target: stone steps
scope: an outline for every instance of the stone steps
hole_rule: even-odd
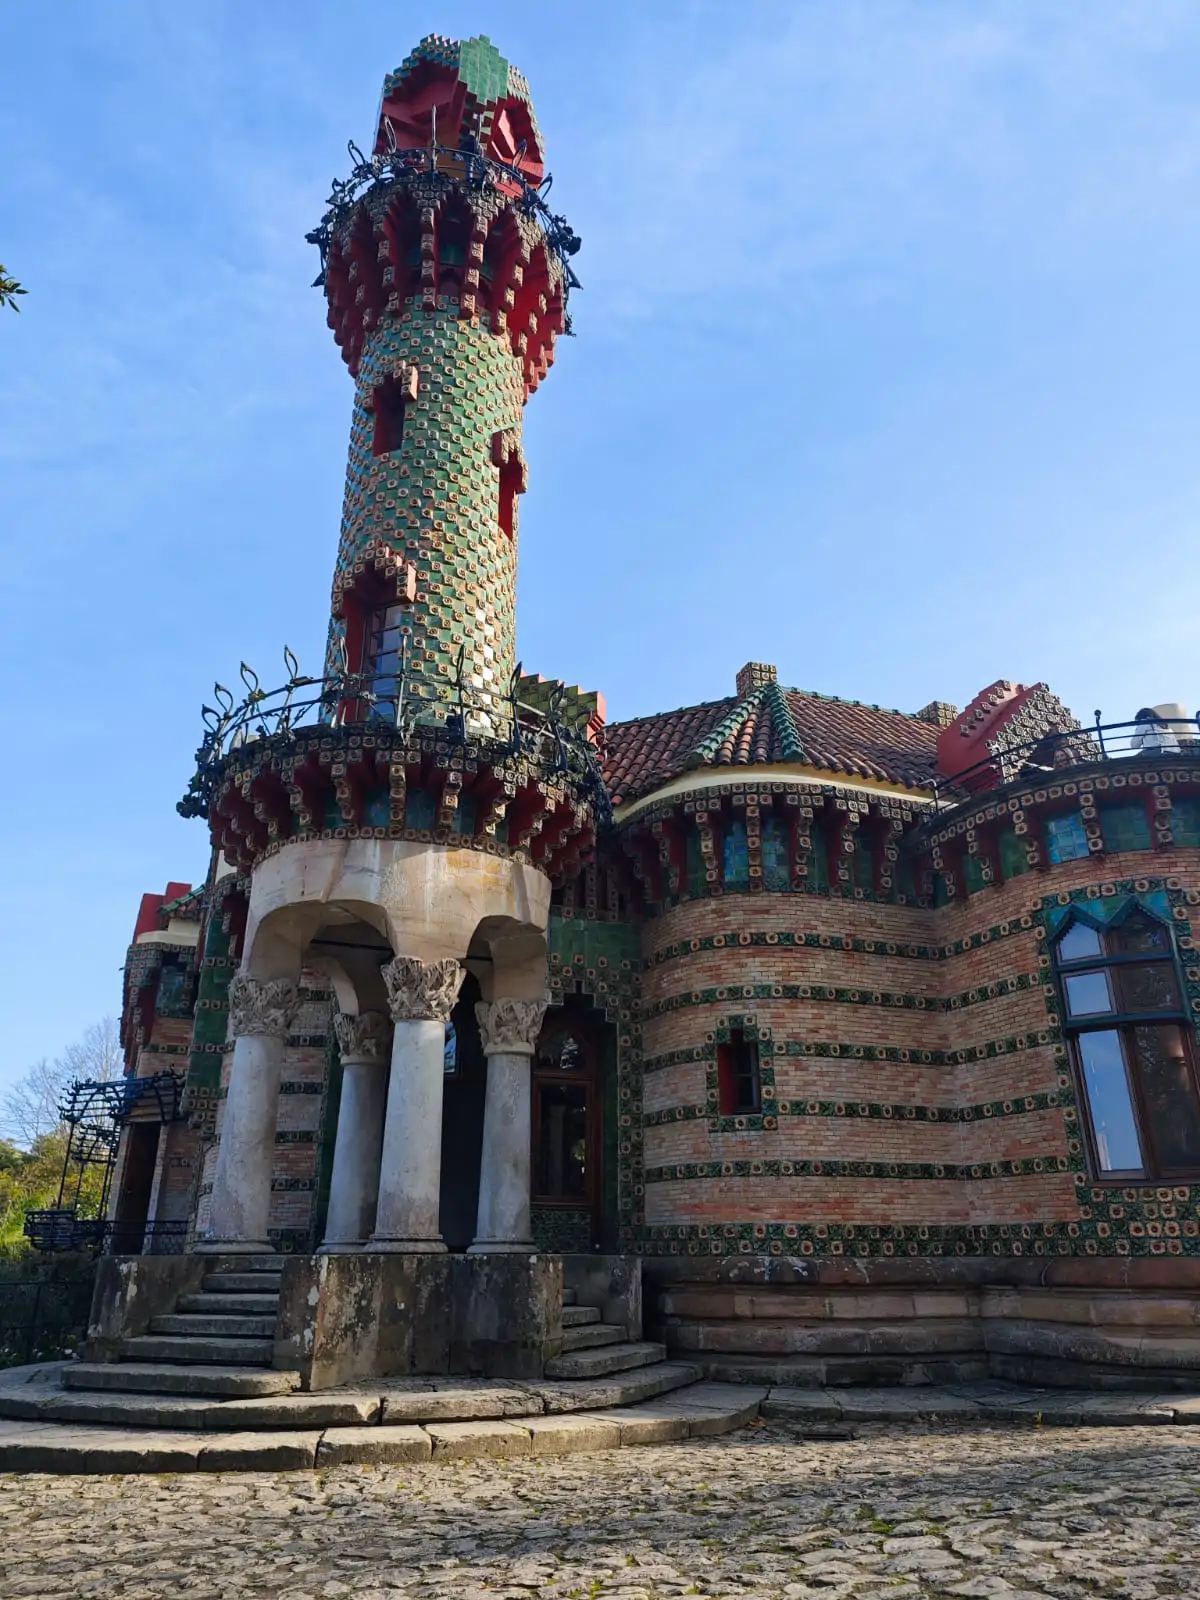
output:
[[[247,1271],[212,1273],[207,1274],[202,1281],[202,1292],[207,1293],[271,1293],[277,1295],[281,1285],[281,1271],[277,1266],[274,1271]]]
[[[701,1369],[689,1363],[661,1363],[612,1378],[563,1383],[456,1382],[451,1379],[381,1381],[376,1385],[300,1393],[285,1387],[298,1381],[296,1374],[158,1366],[135,1368],[69,1362],[62,1371],[63,1388],[30,1384],[0,1391],[0,1418],[32,1421],[87,1422],[136,1427],[223,1430],[263,1429],[492,1419],[627,1406],[677,1391],[697,1382]],[[114,1381],[132,1370],[139,1388],[121,1387]],[[250,1387],[254,1380],[280,1380],[273,1389]]]
[[[176,1313],[196,1313],[204,1315],[254,1315],[274,1317],[277,1313],[279,1301],[278,1293],[238,1292],[206,1292],[181,1296],[175,1307]]]
[[[150,1333],[156,1335],[170,1335],[205,1339],[227,1337],[241,1339],[274,1339],[275,1314],[263,1316],[240,1314],[185,1314],[175,1313],[154,1317],[150,1323]]]
[[[214,1397],[256,1397],[282,1395],[299,1389],[300,1373],[222,1365],[122,1362],[118,1363],[67,1363],[62,1372],[62,1385],[68,1389]]]
[[[599,1321],[576,1326],[564,1326],[562,1338],[562,1352],[566,1354],[575,1351],[612,1345],[627,1341],[626,1329],[617,1326],[604,1324]]]
[[[545,1367],[546,1376],[555,1379],[569,1379],[601,1377],[665,1361],[667,1348],[660,1343],[644,1341],[624,1341],[597,1348],[570,1351],[548,1361]]]
[[[273,1356],[273,1340],[269,1338],[202,1337],[147,1334],[121,1340],[121,1361],[188,1363],[227,1366],[269,1366]]]
[[[79,1473],[153,1473],[187,1471],[279,1471],[357,1463],[433,1462],[572,1453],[725,1434],[754,1419],[766,1391],[737,1386],[700,1384],[678,1395],[624,1407],[506,1419],[431,1422],[427,1424],[344,1426],[268,1432],[245,1431],[218,1435],[197,1430],[152,1432],[50,1422],[0,1422],[0,1471]]]
[[[564,1329],[577,1327],[600,1322],[602,1317],[600,1309],[596,1307],[564,1304],[562,1315],[562,1325]]]

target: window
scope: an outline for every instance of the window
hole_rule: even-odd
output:
[[[1081,1080],[1094,1161],[1099,1175],[1153,1180],[1200,1172],[1200,1107],[1191,1028],[1186,1018],[1170,929],[1139,907],[1102,930],[1083,920],[1072,921],[1054,942],[1054,957],[1064,998],[1066,1028]]]
[[[502,533],[510,542],[514,539],[517,527],[517,497],[522,491],[523,472],[520,460],[515,452],[500,466],[499,479],[498,521]]]
[[[1008,827],[998,835],[998,849],[1001,874],[1005,882],[1023,874],[1029,870],[1027,842],[1024,837],[1016,833],[1014,829]]]
[[[380,719],[395,720],[400,681],[403,646],[403,622],[407,607],[400,604],[393,604],[370,612],[367,617],[363,670],[371,691],[385,703],[372,708],[372,715]]]
[[[533,1190],[536,1203],[580,1207],[591,1206],[595,1200],[598,1158],[595,1121],[596,1095],[594,1054],[577,1028],[569,1023],[551,1028],[539,1042],[533,1066]]]
[[[728,889],[747,889],[749,884],[749,865],[747,832],[744,820],[732,819],[724,831],[723,849],[724,887]]]
[[[872,892],[875,885],[874,862],[872,844],[870,833],[866,825],[861,825],[854,830],[853,839],[854,847],[850,863],[853,882],[856,888]]]
[[[690,826],[686,836],[686,861],[688,892],[693,896],[703,896],[707,889],[706,867],[701,847],[698,829],[694,826]]]
[[[808,872],[805,885],[809,890],[820,891],[828,890],[829,884],[828,853],[827,840],[824,827],[821,823],[814,822],[811,831],[810,848],[807,853]]]
[[[1051,863],[1059,864],[1086,857],[1089,853],[1088,842],[1082,819],[1078,813],[1072,813],[1065,816],[1050,819],[1045,823],[1047,851]]]
[[[1145,805],[1102,806],[1099,813],[1105,850],[1109,852],[1145,850],[1152,848],[1151,829]]]
[[[987,880],[984,875],[983,860],[980,856],[967,853],[963,857],[963,874],[968,895],[973,894],[987,886]]]
[[[1185,797],[1174,799],[1170,816],[1173,840],[1176,846],[1200,847],[1200,800]]]
[[[433,830],[436,822],[436,797],[431,791],[410,789],[406,791],[404,827],[422,830]]]
[[[398,451],[402,448],[405,416],[405,396],[397,383],[390,379],[376,388],[374,396],[374,427],[372,445],[373,455],[378,456]]]
[[[458,1042],[456,1028],[452,1022],[447,1022],[445,1026],[444,1047],[444,1074],[448,1076],[456,1074],[458,1067]]]
[[[755,1114],[761,1110],[761,1091],[758,1043],[745,1038],[741,1029],[732,1029],[728,1041],[720,1043],[717,1048],[719,1106],[721,1116]]]
[[[764,886],[769,890],[782,891],[789,889],[791,881],[788,831],[785,822],[777,816],[769,816],[764,823],[762,833],[762,857]]]

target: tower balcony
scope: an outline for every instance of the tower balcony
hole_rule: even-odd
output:
[[[518,699],[519,666],[505,693],[482,693],[466,685],[461,670],[454,679],[432,678],[398,665],[389,677],[339,671],[319,679],[299,674],[291,652],[284,654],[292,675],[280,689],[264,691],[250,668],[241,668],[247,693],[240,703],[221,685],[215,685],[216,706],[203,707],[205,731],[187,793],[177,806],[182,815],[207,817],[213,844],[243,872],[295,840],[383,838],[475,850],[531,863],[556,880],[577,871],[594,850],[597,832],[612,815],[597,756],[586,725],[554,685],[538,707]]]
[[[1190,773],[1200,768],[1200,718],[1160,715],[1127,722],[1104,723],[1097,711],[1093,726],[1055,730],[1026,740],[988,740],[984,756],[939,778],[934,783],[935,810],[939,813],[960,808],[983,796],[997,796],[1013,789],[1064,781],[1096,771],[1117,787],[1125,787],[1130,775],[1140,767],[1184,763]]]
[[[1146,871],[1137,864],[1137,852],[1200,851],[1200,722],[1175,707],[1159,707],[1156,713],[1127,722],[1105,723],[1097,711],[1092,727],[1064,727],[1026,740],[997,738],[980,741],[987,753],[978,759],[939,779],[928,818],[912,839],[911,852],[951,899],[1010,879],[1032,869],[1048,870],[1091,859],[1111,874],[1119,861],[1124,872]]]

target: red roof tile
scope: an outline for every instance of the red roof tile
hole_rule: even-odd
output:
[[[845,776],[887,782],[919,789],[931,788],[936,769],[937,726],[911,715],[770,685],[739,699],[735,697],[608,726],[605,731],[604,771],[615,805],[639,799],[690,768],[740,766],[794,762]]]

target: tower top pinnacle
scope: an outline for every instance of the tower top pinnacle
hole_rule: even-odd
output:
[[[441,146],[453,149],[473,148],[492,161],[518,169],[535,188],[545,177],[545,152],[525,77],[504,58],[486,35],[459,41],[435,34],[425,37],[384,81],[373,154]]]

